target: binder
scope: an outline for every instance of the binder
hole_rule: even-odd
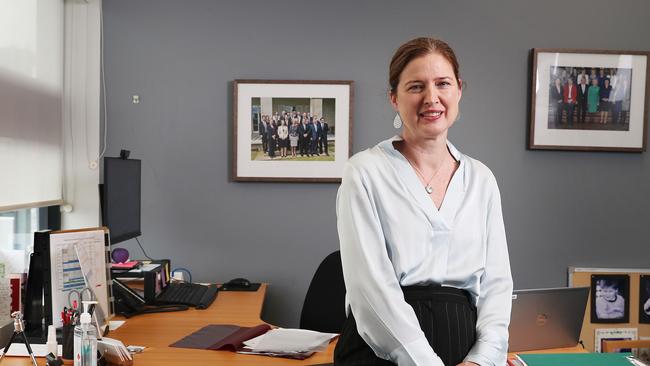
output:
[[[627,358],[631,353],[565,353],[561,354],[521,354],[517,356],[524,361],[527,366],[565,366],[569,365],[574,366],[631,366],[632,364]]]
[[[229,325],[208,325],[193,333],[170,345],[170,347],[187,348],[236,351],[242,347],[243,342],[263,334],[272,329],[268,324],[263,324],[253,327],[240,327],[236,325]]]

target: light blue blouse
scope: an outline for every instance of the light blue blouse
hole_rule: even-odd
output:
[[[346,312],[353,311],[359,333],[379,357],[390,360],[400,365],[444,365],[425,338],[412,307],[405,302],[400,286],[423,284],[438,284],[467,290],[472,296],[478,309],[477,341],[465,359],[483,366],[496,365],[501,366],[506,363],[512,289],[512,282],[499,191],[493,174],[484,164],[459,152],[451,143],[447,143],[449,151],[460,164],[450,182],[440,210],[436,208],[413,169],[401,153],[393,148],[392,142],[402,138],[397,136],[353,156],[346,165],[337,197],[338,229],[346,290]]]

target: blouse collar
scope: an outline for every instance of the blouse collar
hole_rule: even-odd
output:
[[[460,163],[458,168],[452,177],[446,192],[440,210],[436,207],[430,197],[426,192],[416,172],[406,158],[394,147],[393,142],[398,141],[404,141],[401,136],[397,135],[382,142],[378,145],[390,158],[391,165],[410,193],[428,217],[434,229],[448,230],[452,224],[456,213],[462,201],[466,187],[466,158],[452,143],[447,140],[447,146],[449,151],[456,161]]]

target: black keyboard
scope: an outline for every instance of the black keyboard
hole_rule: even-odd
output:
[[[180,304],[189,305],[197,308],[198,309],[206,309],[216,298],[218,289],[216,285],[207,286],[198,284],[188,283],[177,283],[173,282],[157,297],[156,302],[162,304]]]

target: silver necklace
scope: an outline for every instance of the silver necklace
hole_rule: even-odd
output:
[[[432,177],[427,180],[421,172],[413,162],[405,155],[404,156],[411,166],[415,169],[416,173],[420,176],[425,183],[425,191],[430,195],[432,194],[434,190],[431,184],[432,181],[446,164],[446,158],[441,165],[435,172],[432,176]]]

